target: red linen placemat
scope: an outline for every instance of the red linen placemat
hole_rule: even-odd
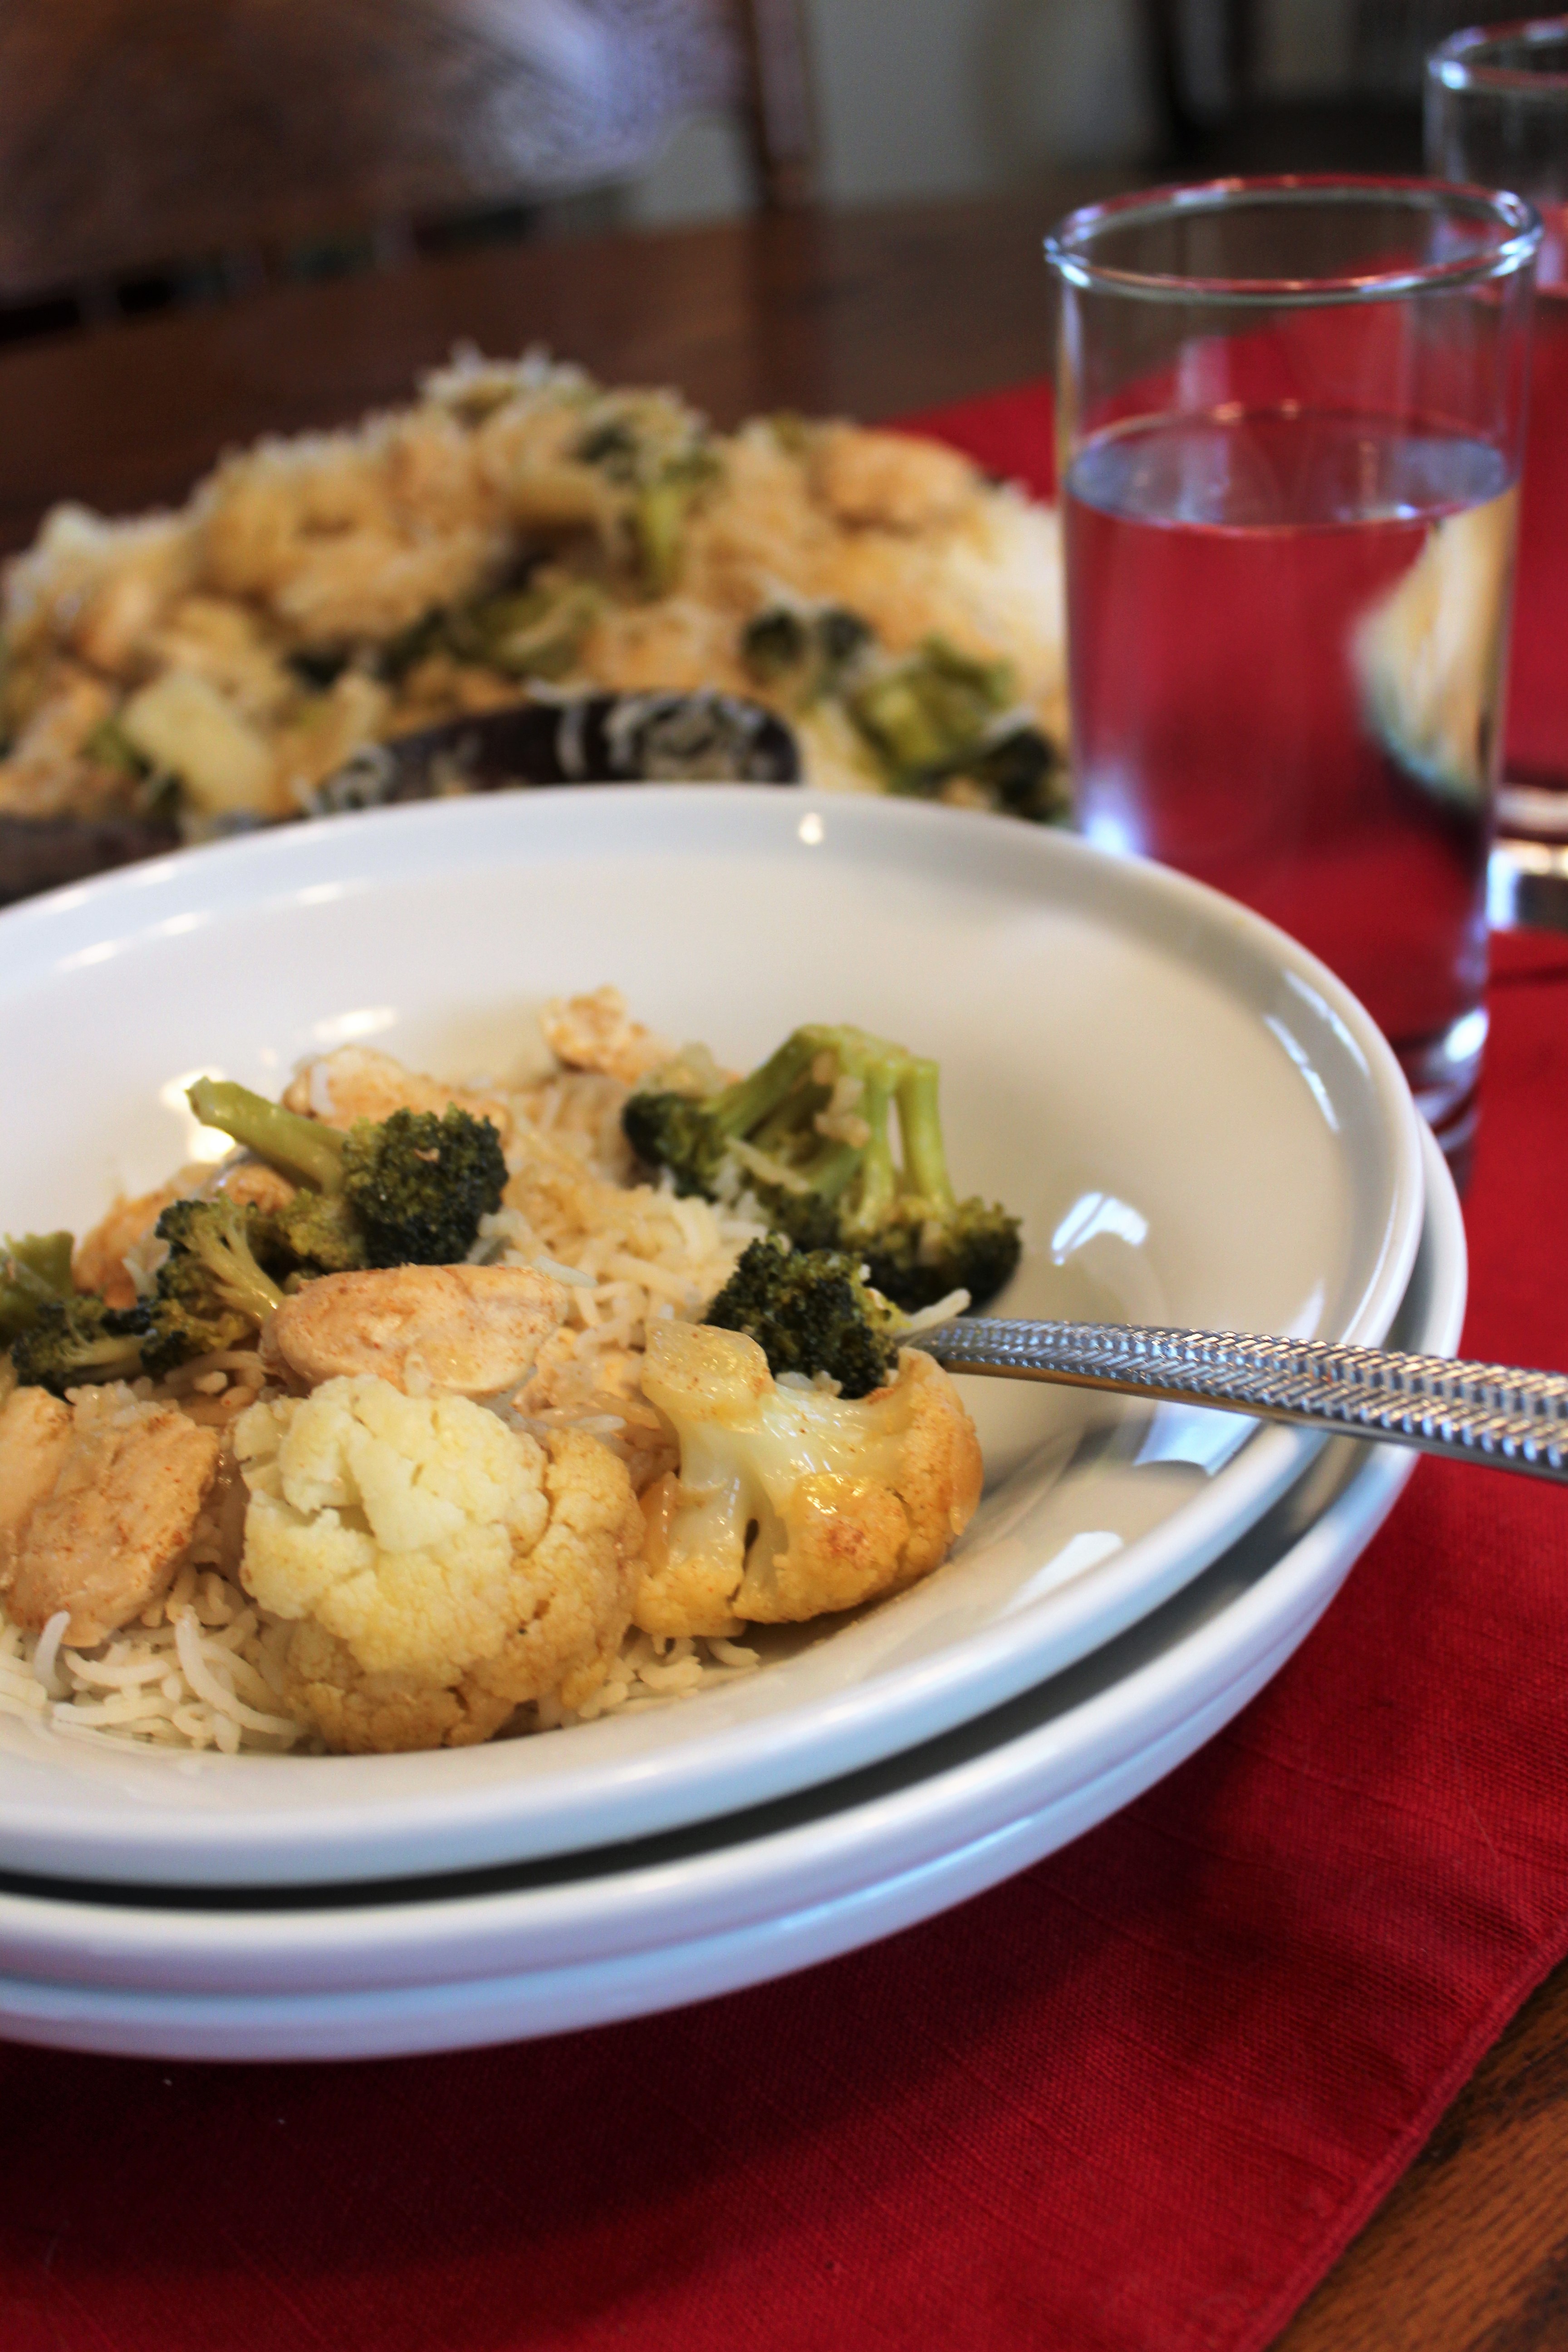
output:
[[[864,1954],[675,2016],[498,2052],[336,2068],[174,2066],[0,2051],[0,2343],[5,2352],[496,2352],[616,2346],[643,2352],[932,2346],[949,2352],[1245,2352],[1268,2343],[1379,2199],[1511,2011],[1568,1946],[1568,1821],[1560,1760],[1568,1731],[1568,1504],[1534,1485],[1428,1464],[1310,1643],[1227,1733],[1122,1816],[1008,1885]],[[1527,1363],[1568,1361],[1568,940],[1501,941],[1477,1171],[1468,1213],[1474,1262],[1470,1349]],[[1037,393],[977,404],[943,424],[998,471],[1047,476],[1047,410]]]

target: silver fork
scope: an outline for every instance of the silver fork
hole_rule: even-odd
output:
[[[1301,1424],[1336,1434],[1403,1444],[1428,1453],[1568,1483],[1568,1375],[1321,1341],[1162,1328],[973,1318],[912,1334],[912,1343],[954,1372],[1042,1381],[1162,1401],[1201,1405]]]

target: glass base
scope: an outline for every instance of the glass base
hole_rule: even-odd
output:
[[[1465,1191],[1470,1172],[1479,1112],[1479,1083],[1489,1024],[1485,1008],[1479,1007],[1460,1015],[1436,1037],[1411,1045],[1395,1042],[1394,1050],[1417,1107],[1432,1130],[1459,1192]]]
[[[1495,843],[1489,858],[1488,882],[1488,917],[1491,929],[1542,928],[1568,931],[1568,838],[1559,843],[1503,834]]]
[[[1499,835],[1568,845],[1568,777],[1560,783],[1506,780],[1500,787],[1497,806]]]

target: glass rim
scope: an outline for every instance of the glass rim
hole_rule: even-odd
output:
[[[1063,280],[1080,289],[1120,294],[1134,299],[1260,307],[1316,307],[1457,289],[1514,274],[1531,263],[1542,240],[1542,224],[1533,205],[1511,193],[1414,176],[1281,174],[1230,177],[1131,192],[1074,211],[1058,222],[1044,240],[1047,263]],[[1236,208],[1241,205],[1290,207],[1402,204],[1414,213],[1452,211],[1473,223],[1488,221],[1506,233],[1500,241],[1442,261],[1393,269],[1291,278],[1214,278],[1129,270],[1092,260],[1088,247],[1107,229]]]
[[[1448,91],[1493,94],[1530,101],[1561,103],[1568,90],[1568,69],[1539,69],[1489,61],[1488,53],[1510,46],[1543,45],[1552,40],[1568,44],[1568,16],[1514,20],[1469,27],[1449,36],[1431,52],[1426,61],[1426,77]]]

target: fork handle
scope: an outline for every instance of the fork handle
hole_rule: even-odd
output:
[[[1049,1381],[1180,1403],[1208,1406],[1312,1427],[1327,1433],[1403,1444],[1428,1453],[1568,1483],[1568,1375],[1322,1341],[1147,1327],[967,1318],[912,1335],[912,1343],[952,1371]]]

